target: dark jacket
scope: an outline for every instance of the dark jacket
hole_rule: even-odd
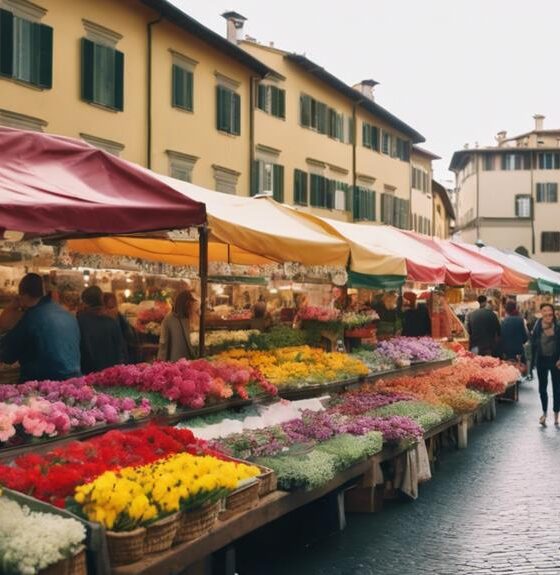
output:
[[[541,354],[541,337],[543,329],[541,318],[536,323],[531,335],[531,368],[537,367]],[[553,359],[554,363],[560,360],[560,325],[555,322],[554,325],[554,331],[556,342],[556,350]]]
[[[409,309],[404,312],[403,321],[403,326],[402,335],[410,337],[419,337],[431,335],[431,320],[428,312],[426,306],[420,305],[414,309]]]
[[[501,354],[507,359],[515,359],[518,355],[524,358],[524,352],[523,345],[528,339],[528,333],[523,318],[520,316],[508,316],[502,320],[501,327]]]
[[[20,381],[39,380],[62,380],[80,375],[80,334],[77,319],[48,297],[43,297],[37,305],[27,310],[16,326],[4,336],[0,342],[0,361],[10,364],[16,362],[20,362]]]
[[[481,308],[471,312],[468,316],[467,327],[470,338],[470,348],[478,348],[480,355],[490,354],[496,349],[497,341],[500,334],[500,323],[495,313],[489,309],[485,308]]]
[[[116,320],[102,314],[101,310],[92,309],[79,312],[77,316],[80,332],[81,366],[84,374],[102,370],[108,367],[123,363],[125,345],[119,324]]]

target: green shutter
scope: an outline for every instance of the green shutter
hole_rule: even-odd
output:
[[[38,61],[39,59],[37,85],[43,88],[50,89],[52,86],[52,74],[53,68],[52,64],[53,56],[53,29],[49,26],[39,24],[35,24],[36,34],[38,42]]]
[[[316,207],[318,206],[319,194],[319,176],[315,174],[310,174],[310,205]]]
[[[320,134],[327,134],[327,106],[321,102],[316,102],[316,116],[317,114],[316,123],[316,127]]]
[[[311,99],[308,95],[302,94],[300,97],[300,122],[302,126],[306,127],[310,127],[312,123],[311,118]]]
[[[114,107],[118,110],[122,111],[124,107],[124,55],[122,52],[115,50],[115,67],[114,90]]]
[[[183,77],[184,71],[182,68],[176,65],[172,65],[172,107],[182,107],[185,100]]]
[[[331,108],[327,108],[327,118],[328,122],[327,129],[327,134],[331,137],[336,137],[336,112],[335,110]]]
[[[13,37],[13,14],[8,11],[0,9],[0,75],[9,76],[13,76],[13,46],[14,42]]]
[[[251,181],[251,195],[254,196],[260,192],[260,162],[257,160],[252,160]]]
[[[232,133],[236,135],[240,135],[241,131],[241,100],[240,95],[236,93],[232,93],[233,120]]]
[[[360,217],[360,188],[355,186],[352,192],[352,212],[354,221],[359,221]]]
[[[362,126],[362,143],[364,147],[368,148],[370,147],[369,138],[369,134],[370,134],[367,123],[363,123]]]
[[[223,105],[222,86],[216,86],[216,126],[217,130],[224,130],[223,123],[223,111],[224,103]]]
[[[379,130],[376,126],[372,126],[372,137],[371,135],[372,143],[372,148],[377,151],[379,151],[380,147],[379,142]]]
[[[262,84],[258,84],[257,103],[257,107],[262,110],[266,112],[266,104],[267,86]]]
[[[307,194],[307,188],[308,182],[307,173],[303,171],[296,169],[294,172],[294,204],[307,205],[308,201]]]
[[[278,90],[279,100],[279,111],[278,115],[281,119],[286,117],[285,102],[285,90],[280,89]]]
[[[94,88],[94,43],[83,37],[81,41],[82,47],[82,58],[81,83],[82,89],[81,91],[82,99],[88,102],[93,102],[94,96],[93,92]]]
[[[270,111],[271,115],[278,117],[279,109],[278,95],[279,89],[274,86],[270,86],[270,96],[271,102]]]
[[[347,131],[348,129],[347,138],[347,143],[352,144],[354,143],[354,121],[353,117],[348,117],[347,120]]]
[[[372,221],[376,221],[376,193],[375,191],[371,191],[369,195],[370,199],[370,213],[369,213],[371,222]]]
[[[217,130],[230,132],[231,128],[231,108],[232,104],[231,91],[221,86],[217,86],[216,94],[217,102]]]
[[[185,71],[185,78],[186,84],[185,88],[186,92],[186,109],[193,112],[194,106],[194,77],[192,71]]]
[[[273,166],[273,196],[276,201],[283,203],[284,201],[284,166],[275,164]]]

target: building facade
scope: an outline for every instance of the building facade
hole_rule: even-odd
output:
[[[560,268],[560,244],[558,190],[560,182],[560,130],[546,130],[543,126],[544,116],[534,115],[535,125],[532,131],[508,139],[506,132],[501,132],[496,136],[497,145],[483,148],[465,149],[454,153],[449,169],[455,172],[458,201],[458,213],[457,230],[462,240],[472,243],[480,241],[500,248],[514,250],[534,258],[551,268]]]
[[[341,220],[381,222],[433,234],[431,161],[437,157],[414,146],[424,141],[422,135],[378,104],[374,98],[375,81],[367,80],[352,88],[307,58],[248,40],[240,40],[244,17],[227,12],[228,39],[216,34],[165,0],[74,0],[70,11],[66,0],[0,0],[0,125],[42,131],[74,137],[153,170],[211,189],[239,195],[271,193],[277,200],[317,214]]]

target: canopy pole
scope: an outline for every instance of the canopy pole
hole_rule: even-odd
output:
[[[205,342],[206,320],[207,297],[208,289],[208,229],[206,223],[198,228],[199,238],[199,267],[200,289],[200,295],[201,299],[200,304],[199,333],[199,357],[205,357]]]

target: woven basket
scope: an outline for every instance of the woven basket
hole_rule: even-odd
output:
[[[148,526],[146,530],[146,536],[144,544],[144,554],[150,554],[160,552],[168,549],[172,546],[180,521],[180,513],[174,513],[174,514],[159,520]]]
[[[86,549],[85,546],[81,546],[81,547],[69,560],[69,564],[68,575],[87,575]]]
[[[113,565],[119,565],[133,563],[140,560],[144,555],[144,543],[146,535],[146,529],[142,527],[132,531],[122,532],[106,531],[107,542],[110,560]]]
[[[16,384],[19,382],[20,370],[19,366],[10,366],[2,365],[0,368],[0,385],[7,384]]]
[[[44,569],[39,572],[39,575],[69,575],[69,566],[70,560],[66,558],[56,563],[51,565]]]
[[[175,544],[181,543],[193,540],[209,532],[217,520],[222,504],[221,500],[212,504],[204,506],[197,510],[181,512],[179,522],[174,541]]]
[[[272,469],[262,466],[258,466],[261,470],[261,474],[257,478],[260,484],[258,494],[260,498],[264,497],[277,489],[277,477],[276,473]]]
[[[234,515],[252,508],[253,507],[258,504],[260,487],[261,483],[259,481],[255,481],[236,490],[228,495],[225,501],[225,509],[220,514],[220,519],[227,519]]]

